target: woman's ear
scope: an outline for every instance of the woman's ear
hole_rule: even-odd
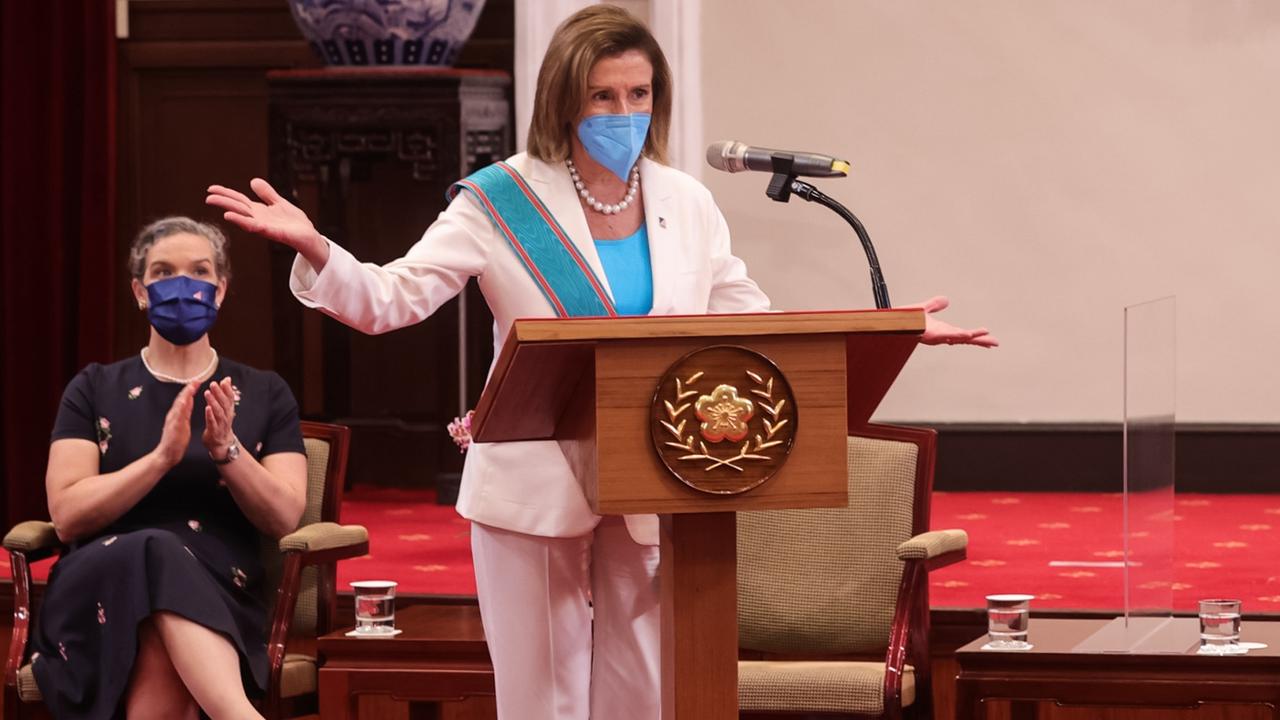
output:
[[[148,301],[148,294],[146,289],[138,279],[135,278],[131,280],[131,288],[139,309],[144,311],[147,307]]]
[[[227,291],[228,285],[228,280],[224,277],[218,280],[217,285],[217,289],[215,297],[215,303],[219,308],[223,302]]]

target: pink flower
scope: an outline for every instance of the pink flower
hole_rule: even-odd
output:
[[[96,431],[99,447],[101,454],[105,455],[108,450],[112,434],[110,428],[110,423],[108,419],[104,417],[98,417]]]
[[[473,441],[471,433],[471,427],[474,414],[474,410],[470,410],[462,417],[456,418],[447,425],[447,431],[454,442],[459,446],[460,452],[465,452]]]

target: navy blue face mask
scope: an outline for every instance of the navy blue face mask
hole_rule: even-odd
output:
[[[216,302],[217,287],[213,284],[186,276],[180,275],[156,281],[147,286],[148,298],[148,316],[151,324],[163,338],[177,345],[188,345],[206,334],[215,322],[218,309]]]

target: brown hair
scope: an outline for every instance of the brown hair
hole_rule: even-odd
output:
[[[588,7],[572,15],[559,26],[552,37],[538,75],[533,113],[527,142],[529,155],[545,162],[559,162],[569,157],[572,125],[582,110],[590,71],[602,57],[612,57],[633,49],[644,51],[653,67],[652,96],[652,115],[649,132],[642,152],[646,157],[665,163],[671,112],[671,73],[664,55],[656,40],[642,22],[620,7],[601,4]]]
[[[169,216],[152,222],[141,230],[135,238],[130,248],[128,267],[131,277],[141,281],[145,274],[147,253],[160,239],[182,233],[195,235],[205,238],[210,244],[213,254],[215,270],[219,278],[229,280],[231,274],[227,246],[227,239],[220,229],[213,225],[196,221],[190,218],[181,216]]]

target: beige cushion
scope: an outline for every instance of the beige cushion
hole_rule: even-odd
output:
[[[968,538],[967,533],[961,529],[948,529],[923,533],[901,544],[897,549],[897,555],[901,560],[918,559],[930,559],[949,552],[966,549]]]
[[[61,544],[57,537],[54,526],[51,522],[43,521],[25,521],[13,527],[4,537],[3,544],[5,549],[21,552],[30,552],[34,550],[51,547],[56,547]]]
[[[847,447],[850,506],[845,508],[748,512],[738,514],[738,573],[740,646],[756,651],[813,655],[881,653],[886,648],[903,565],[895,553],[899,545],[911,538],[913,501],[918,447],[913,443],[850,436]]]
[[[877,715],[884,711],[884,684],[885,666],[883,662],[832,661],[828,662],[778,661],[741,661],[738,668],[739,704],[742,711],[805,713],[849,713]],[[914,671],[910,665],[905,667],[902,685],[902,707],[908,707],[914,702],[916,693]]]
[[[284,698],[294,697],[314,693],[317,689],[317,670],[315,657],[293,653],[288,653],[285,657],[282,669],[281,680],[280,696]]]
[[[330,446],[328,441],[318,438],[304,438],[304,443],[307,461],[307,500],[302,518],[299,525],[304,526],[320,522],[325,494],[325,484],[330,455]]]
[[[330,522],[318,522],[302,528],[280,539],[278,545],[282,552],[295,551],[316,551],[354,545],[368,541],[368,533],[365,527],[358,525],[341,525]]]
[[[42,700],[42,696],[35,679],[32,665],[29,663],[19,670],[17,681],[17,688],[19,699],[24,702],[38,702]]]
[[[326,473],[330,457],[330,444],[321,438],[304,438],[307,463],[307,493],[304,511],[298,527],[304,527],[320,521],[325,493]],[[290,635],[295,636],[313,635],[317,626],[318,608],[318,584],[317,567],[307,567],[302,571],[293,620],[290,626]],[[276,598],[275,590],[279,585],[282,565],[279,544],[263,537],[261,557],[266,573],[265,587],[269,590],[268,605],[273,608]]]

